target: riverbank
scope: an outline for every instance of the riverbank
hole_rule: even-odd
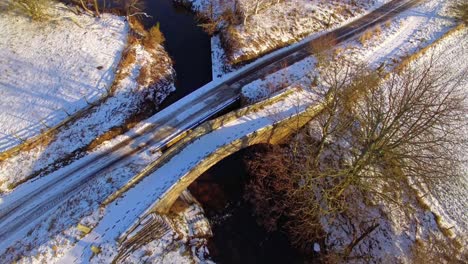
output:
[[[322,31],[329,30],[359,17],[388,2],[388,0],[346,1],[333,1],[333,3],[324,0],[311,2],[303,0],[285,1],[262,1],[257,3],[241,0],[232,1],[186,0],[174,0],[186,4],[201,17],[210,20],[204,25],[216,34],[213,49],[217,46],[216,38],[219,38],[225,53],[220,60],[224,62],[225,66],[217,66],[229,70],[229,66],[241,66],[277,49],[287,46],[315,33]]]

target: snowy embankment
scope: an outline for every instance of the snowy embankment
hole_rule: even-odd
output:
[[[443,180],[438,185],[431,189],[424,188],[420,189],[423,200],[430,206],[430,210],[441,217],[443,227],[451,229],[454,236],[466,242],[468,237],[468,216],[467,212],[468,204],[468,163],[465,162],[468,160],[468,152],[464,149],[459,149],[460,159],[465,161],[462,168],[464,177],[460,178],[455,177],[449,180]],[[457,81],[461,81],[460,85],[466,90],[466,96],[468,96],[468,66],[466,62],[468,61],[468,29],[466,28],[454,33],[448,37],[443,39],[433,47],[428,50],[425,55],[415,61],[411,66],[417,67],[431,60],[431,55],[434,54],[438,63],[444,66],[443,69],[451,76],[453,76],[453,82]],[[465,139],[468,138],[468,133],[465,129]],[[468,100],[465,99],[466,108],[468,109]],[[461,127],[466,129],[466,124]]]
[[[100,137],[113,129],[117,131],[125,130],[128,122],[139,120],[135,117],[144,110],[144,106],[149,104],[155,107],[164,100],[167,95],[175,89],[173,83],[174,73],[172,62],[167,53],[161,45],[157,45],[153,48],[145,47],[135,40],[126,47],[123,59],[119,65],[116,80],[112,79],[112,93],[105,99],[74,120],[56,129],[53,135],[43,142],[0,161],[0,193],[11,192],[18,184],[35,177],[45,175],[89,153],[94,149],[89,148],[90,144],[104,141]],[[139,78],[144,67],[154,72],[144,78]],[[59,35],[66,33],[54,32]],[[87,14],[82,16],[81,17],[88,18]],[[45,29],[51,26],[44,25]]]
[[[447,14],[450,4],[439,0],[427,1],[404,12],[398,15],[392,20],[384,24],[378,26],[378,33],[374,33],[371,38],[362,43],[359,39],[353,39],[337,46],[333,54],[342,56],[348,60],[363,63],[374,69],[382,65],[392,66],[403,58],[416,52],[433,43],[455,26],[456,22]],[[244,86],[242,90],[243,96],[248,100],[257,101],[278,90],[276,87],[286,86],[297,81],[311,83],[317,75],[314,73],[313,64],[314,58],[310,57],[294,64],[270,75],[264,80],[258,80]],[[370,28],[369,33],[375,30]]]
[[[227,45],[229,61],[234,64],[254,59],[261,55],[273,50],[287,45],[296,42],[313,33],[336,27],[355,19],[367,13],[388,1],[382,0],[377,1],[371,0],[354,1],[340,0],[335,1],[321,0],[316,1],[300,0],[287,0],[271,6],[248,17],[245,24],[237,25],[228,28],[223,34]]]
[[[108,93],[114,79],[116,69],[123,50],[125,46],[129,28],[122,17],[105,14],[99,19],[85,15],[76,15],[65,6],[60,3],[50,9],[56,20],[48,22],[38,22],[16,13],[3,11],[0,17],[0,93],[2,98],[0,108],[0,151],[4,151],[30,138],[39,134],[44,130],[57,124],[79,110],[84,108]]]
[[[459,76],[465,76],[460,84],[468,92],[468,82],[467,77],[468,67],[466,63],[468,59],[468,46],[467,42],[468,32],[466,28],[461,28],[453,33],[448,31],[456,27],[456,22],[451,18],[450,9],[451,3],[446,1],[433,0],[424,2],[408,11],[401,14],[391,23],[382,26],[379,34],[375,34],[372,38],[364,43],[350,43],[342,48],[343,54],[351,59],[368,63],[373,68],[383,65],[390,69],[402,59],[407,57],[411,59],[411,55],[425,48],[424,53],[409,64],[410,68],[426,64],[431,60],[436,60],[437,65],[445,71],[457,81]],[[464,172],[464,177],[441,182],[435,190],[419,189],[419,193],[430,208],[430,211],[440,217],[439,223],[441,228],[449,228],[455,237],[461,241],[466,241],[466,235],[468,231],[466,208],[468,208],[468,200],[466,194],[468,190],[468,169],[465,163]],[[462,159],[467,160],[467,151],[461,148],[460,153]]]
[[[268,5],[264,6],[260,5],[257,14],[254,14],[255,5],[249,1],[239,0],[234,1],[210,0],[173,0],[177,2],[187,3],[193,11],[217,21],[220,26],[226,26],[226,22],[223,22],[223,12],[225,17],[227,11],[236,13],[239,24],[230,26],[221,30],[220,34],[213,36],[212,43],[213,79],[219,78],[228,72],[233,70],[232,64],[253,60],[267,53],[305,38],[315,33],[333,29],[350,22],[368,13],[389,1],[390,0],[369,0],[355,1],[339,0],[330,2],[325,0],[315,1],[300,0],[268,1]],[[244,13],[249,14],[245,20],[241,19]],[[240,3],[234,5],[236,1]]]

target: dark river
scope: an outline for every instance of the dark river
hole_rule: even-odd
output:
[[[243,199],[244,191],[244,186],[249,177],[243,164],[244,149],[224,159],[206,172],[188,188],[191,192],[203,206],[206,215],[210,221],[214,236],[209,243],[210,258],[217,263],[232,264],[240,263],[245,264],[250,263],[254,264],[261,263],[305,263],[304,257],[291,246],[286,235],[280,231],[268,232],[261,226],[257,224],[251,205]]]
[[[162,103],[161,108],[169,105],[176,101],[212,80],[211,57],[211,51],[210,36],[199,27],[194,14],[184,7],[174,3],[173,0],[147,0],[145,3],[145,12],[153,18],[143,20],[144,24],[148,28],[160,22],[160,28],[164,35],[166,40],[165,45],[166,49],[171,57],[175,62],[174,67],[177,75],[176,90]]]

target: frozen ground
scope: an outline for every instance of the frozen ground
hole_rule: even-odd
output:
[[[424,1],[417,6],[399,15],[392,21],[380,26],[377,31],[374,31],[371,38],[363,42],[359,40],[342,46],[342,52],[351,59],[368,63],[371,67],[376,68],[383,64],[390,66],[395,62],[408,55],[412,54],[437,40],[449,30],[457,24],[450,16],[449,10],[451,3],[446,1],[436,0],[430,1]]]
[[[421,189],[422,194],[428,194],[423,198],[430,206],[432,211],[442,217],[444,228],[451,228],[455,235],[466,243],[468,236],[468,216],[467,212],[468,206],[468,162],[468,152],[463,147],[460,151],[460,158],[465,161],[463,169],[464,178],[455,178],[441,182],[433,189]],[[463,77],[461,85],[465,90],[468,96],[468,66],[466,62],[468,61],[468,30],[465,28],[444,39],[427,51],[426,55],[415,61],[412,66],[416,67],[430,60],[431,54],[442,54],[436,58],[439,64],[443,65],[445,71],[447,69],[451,76]],[[468,100],[465,100],[466,106],[468,109]],[[465,129],[465,136],[468,137],[468,134]]]
[[[51,22],[35,22],[19,14],[2,12],[0,19],[0,92],[1,97],[0,110],[0,151],[4,151],[20,143],[24,140],[39,134],[42,130],[55,125],[68,117],[68,115],[88,106],[88,102],[93,102],[106,95],[114,79],[114,74],[126,42],[128,27],[123,18],[112,15],[105,14],[99,19],[86,15],[77,16],[61,4],[56,4],[51,11],[59,18]]]
[[[395,22],[381,27],[381,35],[377,34],[363,45],[357,41],[344,46],[342,51],[348,57],[355,60],[367,62],[374,68],[384,64],[389,68],[401,58],[411,54],[433,43],[456,25],[449,12],[450,2],[433,0],[424,2],[420,5],[398,16]],[[465,163],[464,172],[465,177],[442,182],[438,185],[437,190],[419,190],[421,195],[427,194],[423,199],[430,205],[431,211],[442,217],[443,228],[451,228],[455,236],[465,242],[468,231],[468,216],[466,212],[468,201],[466,194],[468,190],[468,170]],[[468,82],[467,78],[468,68],[468,47],[467,43],[468,32],[465,28],[445,37],[430,48],[426,50],[423,56],[412,63],[411,67],[417,67],[427,62],[432,57],[437,60],[437,65],[447,71],[452,77],[464,76],[461,84],[468,93]],[[467,160],[467,151],[460,148],[461,157]]]

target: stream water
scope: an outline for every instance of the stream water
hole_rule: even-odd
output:
[[[163,108],[171,104],[212,80],[211,44],[210,36],[199,27],[195,15],[186,8],[178,4],[175,4],[173,0],[148,0],[144,2],[145,6],[145,12],[152,17],[143,20],[144,25],[148,28],[159,23],[166,40],[165,47],[171,57],[174,61],[174,66],[176,73],[176,91],[165,100],[161,106]]]
[[[206,172],[188,188],[191,192],[203,206],[207,217],[210,221],[214,236],[209,243],[210,257],[217,263],[231,264],[238,263],[304,263],[305,259],[299,252],[292,248],[286,235],[280,231],[268,232],[261,226],[257,224],[251,205],[243,199],[244,191],[244,186],[248,178],[248,174],[245,169],[243,161],[244,149],[224,159]]]

